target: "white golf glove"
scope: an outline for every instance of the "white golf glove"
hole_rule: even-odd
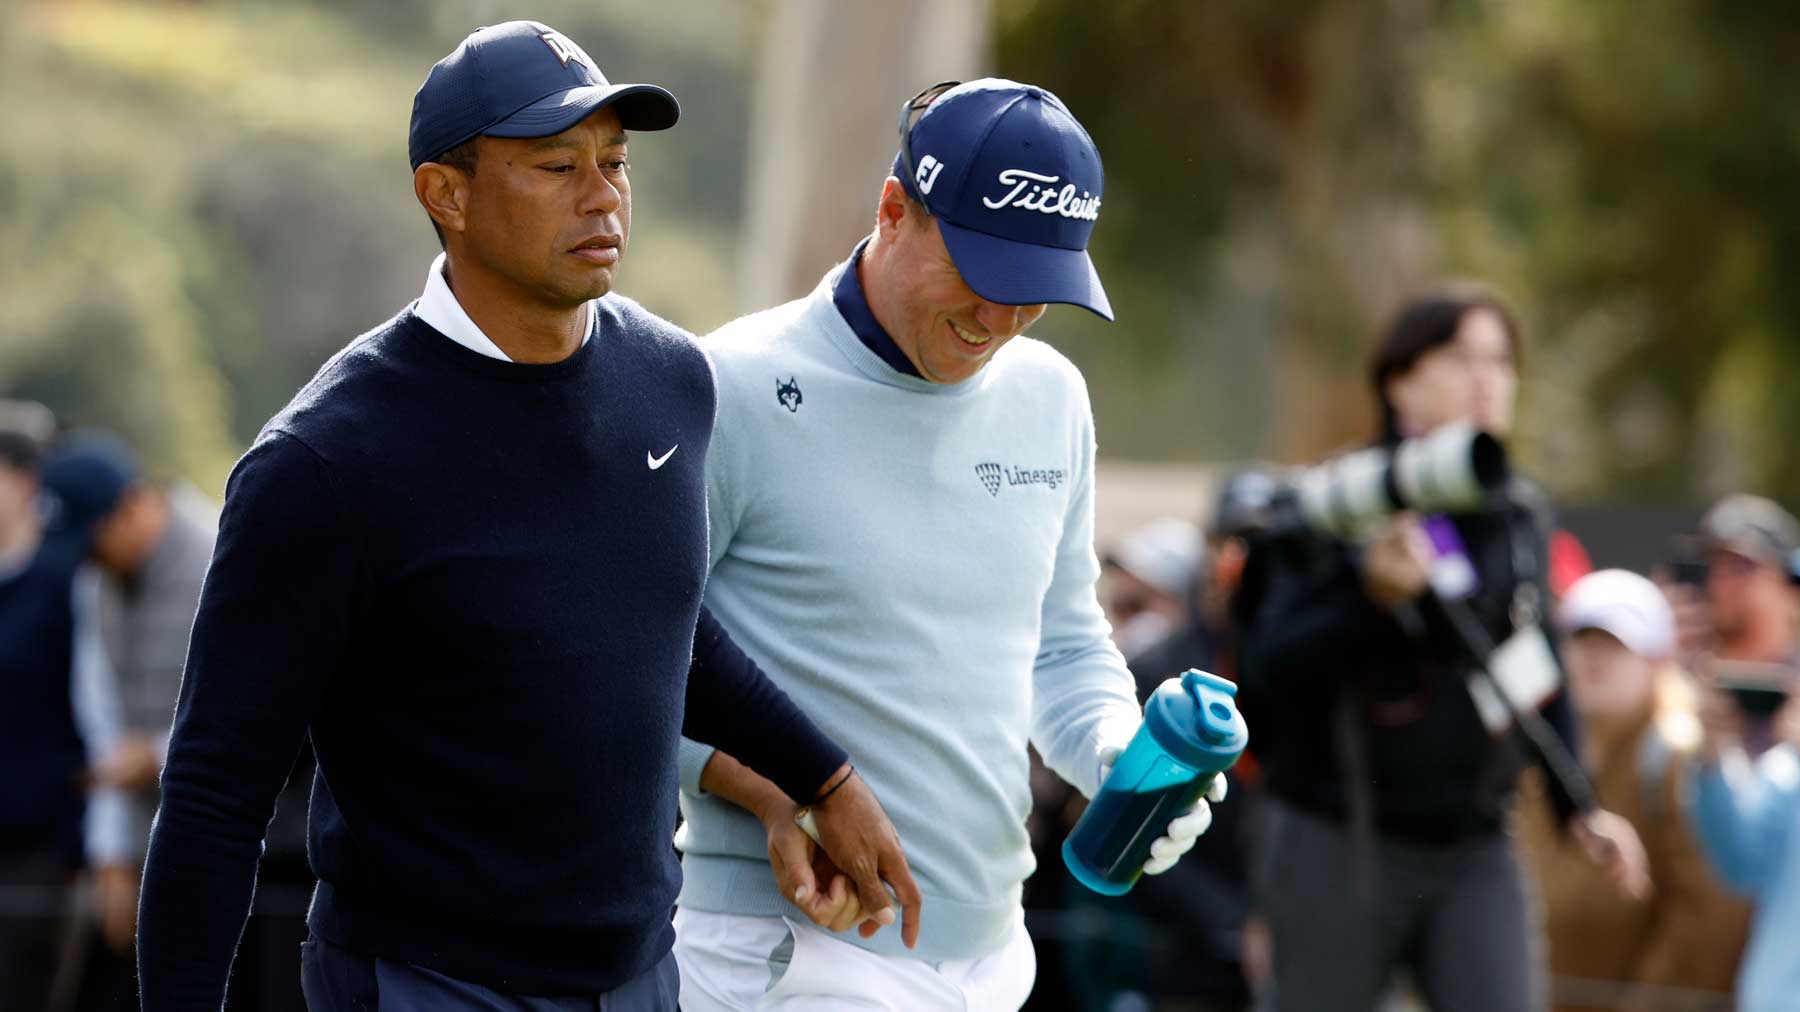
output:
[[[1209,828],[1213,818],[1210,805],[1224,800],[1227,792],[1227,779],[1223,773],[1215,776],[1203,796],[1191,807],[1171,820],[1161,837],[1151,843],[1149,859],[1142,868],[1145,875],[1158,875],[1172,868],[1182,856],[1190,850],[1199,836]],[[1102,747],[1099,753],[1100,781],[1104,783],[1124,749],[1117,745]]]

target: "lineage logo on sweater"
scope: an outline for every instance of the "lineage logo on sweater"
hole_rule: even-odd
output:
[[[1003,488],[1009,486],[1027,486],[1038,485],[1054,490],[1067,480],[1067,471],[1062,468],[1032,468],[1014,465],[1005,465],[995,462],[983,462],[975,465],[975,471],[983,486],[996,499]]]

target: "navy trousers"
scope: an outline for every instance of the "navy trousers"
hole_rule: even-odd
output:
[[[650,969],[613,990],[600,994],[555,998],[505,994],[421,967],[342,949],[315,936],[302,945],[302,987],[310,1012],[677,1012],[679,983],[676,960],[671,952]]]

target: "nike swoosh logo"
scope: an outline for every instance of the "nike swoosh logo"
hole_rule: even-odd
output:
[[[679,443],[672,447],[660,457],[654,456],[647,451],[646,456],[649,469],[653,471],[659,469],[674,453],[678,449]]]

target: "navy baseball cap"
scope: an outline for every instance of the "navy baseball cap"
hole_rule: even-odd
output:
[[[409,134],[409,157],[414,168],[479,135],[524,138],[554,135],[572,127],[600,107],[613,106],[625,130],[663,130],[676,124],[680,106],[667,90],[650,84],[610,84],[587,53],[566,37],[538,21],[514,21],[473,31],[453,52],[435,64],[415,96]]]
[[[109,436],[86,436],[77,438],[44,459],[40,474],[40,486],[46,499],[47,527],[52,535],[78,542],[83,553],[97,526],[116,510],[126,491],[140,479],[136,458],[123,443]]]
[[[1011,305],[1053,303],[1077,305],[1111,321],[1113,311],[1086,248],[1101,207],[1103,168],[1094,143],[1061,100],[1045,89],[1004,79],[986,78],[959,84],[933,99],[910,129],[902,128],[902,153],[895,161],[895,173],[910,193],[936,217],[952,260],[971,289],[989,302]]]

